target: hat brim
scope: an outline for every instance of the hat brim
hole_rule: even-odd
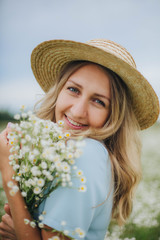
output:
[[[97,63],[112,70],[114,72],[120,76],[127,86],[129,90],[131,96],[132,104],[136,117],[139,123],[141,129],[147,128],[154,124],[158,117],[159,113],[159,103],[158,98],[153,89],[149,83],[139,71],[126,62],[120,58],[116,56],[97,47],[92,46],[86,43],[82,43],[73,41],[65,40],[51,40],[42,43],[37,46],[33,51],[31,57],[31,66],[36,79],[43,90],[46,92],[53,86],[56,78],[63,67],[68,63],[72,61],[82,60]]]

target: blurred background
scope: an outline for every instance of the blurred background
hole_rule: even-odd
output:
[[[160,73],[159,69],[160,65],[160,0],[93,0],[36,0],[0,0],[0,92],[0,109],[7,109],[12,112],[18,111],[20,106],[24,104],[30,109],[38,99],[42,92],[35,80],[30,67],[30,56],[34,47],[43,41],[54,39],[66,39],[80,41],[84,42],[91,39],[98,38],[104,38],[115,41],[125,47],[132,55],[135,60],[138,69],[149,81],[154,88],[160,98]]]
[[[104,38],[115,41],[125,47],[132,55],[137,65],[137,69],[146,77],[155,90],[160,100],[160,13],[160,0],[154,0],[78,0],[0,0],[0,130],[4,127],[7,121],[11,120],[13,114],[19,112],[20,105],[24,105],[31,110],[36,102],[42,97],[43,93],[36,81],[32,73],[30,65],[30,56],[34,47],[43,41],[54,39],[66,39],[84,42],[91,39],[98,38]],[[106,239],[113,240],[121,239],[156,240],[160,239],[160,202],[160,179],[159,175],[160,157],[159,147],[160,139],[160,125],[158,121],[156,124],[147,131],[142,131],[143,149],[142,161],[143,169],[143,180],[139,188],[133,214],[126,228],[121,229],[111,224],[110,231]],[[0,187],[0,217],[3,213],[3,204],[5,200],[5,196],[2,187]]]

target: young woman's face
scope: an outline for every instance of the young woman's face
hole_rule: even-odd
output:
[[[71,129],[78,130],[85,130],[90,127],[101,128],[105,124],[108,117],[110,113],[110,83],[109,78],[102,69],[97,66],[93,64],[89,64],[82,67],[72,74],[67,81],[59,94],[57,99],[55,112],[56,122],[60,120],[64,120],[64,126],[65,130]]]

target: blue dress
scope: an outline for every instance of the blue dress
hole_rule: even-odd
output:
[[[40,215],[43,211],[47,211],[42,222],[46,225],[57,230],[58,231],[67,230],[67,236],[77,239],[92,240],[104,240],[107,229],[110,222],[112,209],[113,199],[113,192],[111,176],[111,165],[108,153],[106,149],[102,143],[96,140],[85,138],[85,145],[82,150],[82,154],[76,161],[76,166],[83,171],[83,173],[87,180],[85,184],[88,189],[84,192],[80,192],[76,189],[71,188],[67,187],[59,187],[54,191],[50,195],[39,207],[38,211]],[[77,227],[84,231],[85,236],[81,235],[82,236],[75,235],[74,232]],[[66,222],[66,226],[63,226],[62,221]]]

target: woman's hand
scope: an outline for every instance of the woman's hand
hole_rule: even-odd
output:
[[[10,151],[9,153],[10,147],[10,145],[9,145],[7,137],[10,130],[9,125],[8,125],[6,129],[3,130],[0,134],[0,170],[3,176],[3,172],[5,174],[6,172],[11,173],[12,173],[13,176],[13,170],[9,164],[9,159]]]
[[[8,204],[5,204],[4,209],[6,213],[6,214],[2,216],[2,221],[0,223],[0,235],[2,238],[2,240],[4,239],[4,240],[6,239],[17,240],[14,229],[14,226],[11,214],[10,209]]]

